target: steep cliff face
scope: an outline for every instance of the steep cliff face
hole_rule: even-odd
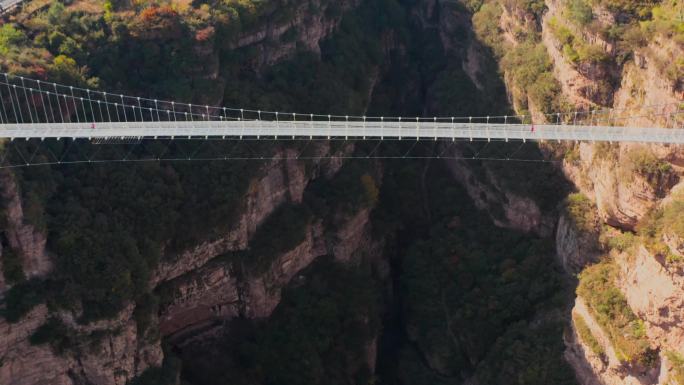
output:
[[[306,228],[304,240],[292,249],[276,257],[265,272],[256,273],[245,269],[234,259],[220,257],[173,280],[164,283],[163,288],[169,301],[163,304],[160,317],[160,331],[163,336],[170,336],[170,340],[183,346],[212,333],[212,329],[231,319],[238,317],[257,319],[269,317],[280,301],[281,290],[318,257],[331,254],[341,261],[348,262],[352,253],[367,252],[373,250],[374,242],[368,237],[369,231],[368,210],[362,210],[342,222],[340,229],[331,233],[325,229],[321,220],[315,221]],[[190,339],[183,337],[192,335]]]
[[[287,161],[273,160],[259,170],[260,177],[252,180],[243,201],[243,206],[230,231],[222,237],[208,241],[169,257],[167,261],[162,262],[152,277],[153,285],[175,278],[204,265],[213,257],[232,251],[243,249],[247,246],[249,238],[253,235],[257,228],[278,206],[287,201],[298,203],[302,201],[303,193],[309,181],[318,175],[314,173],[307,173],[305,164],[292,159]],[[298,153],[294,150],[284,150],[276,156],[287,158],[295,158]],[[338,164],[331,164],[331,167],[322,167],[324,173],[333,173],[340,168]],[[325,145],[314,152],[322,156],[329,150],[329,145]]]
[[[0,381],[7,384],[26,385],[58,384],[67,385],[86,383],[124,385],[151,366],[160,366],[163,356],[159,343],[147,339],[138,333],[136,323],[133,317],[133,306],[129,306],[117,319],[82,326],[73,321],[70,314],[58,315],[71,330],[73,340],[69,341],[67,346],[59,348],[43,345],[31,344],[32,336],[49,318],[47,307],[41,304],[16,324],[12,324],[4,320],[0,321],[0,356],[2,360],[0,367]]]
[[[670,146],[663,146],[634,144],[596,145],[588,143],[581,143],[577,145],[570,145],[568,152],[575,154],[565,159],[562,169],[568,179],[584,194],[595,202],[601,219],[612,226],[633,231],[639,220],[661,200],[666,197],[669,191],[679,180],[677,171],[670,166],[681,161],[678,150]]]
[[[139,329],[133,303],[126,307],[115,319],[80,325],[69,312],[49,313],[42,304],[15,324],[3,320],[1,338],[4,349],[1,353],[0,382],[16,384],[71,384],[85,382],[96,384],[123,385],[149,368],[160,366],[163,356],[158,335],[166,336],[204,326],[218,319],[229,319],[238,315],[252,318],[267,317],[279,302],[279,292],[299,271],[307,267],[316,257],[334,252],[341,260],[349,260],[351,254],[364,245],[361,241],[367,233],[368,209],[349,217],[349,225],[343,217],[339,224],[339,238],[323,232],[324,228],[320,220],[310,225],[301,244],[277,257],[267,270],[251,273],[239,272],[239,267],[214,261],[221,255],[246,249],[257,228],[279,207],[286,203],[301,204],[307,184],[314,178],[332,178],[343,164],[337,161],[324,161],[309,162],[290,160],[271,162],[262,167],[253,178],[242,208],[232,230],[217,239],[207,241],[162,262],[150,280],[151,287],[160,286],[173,291],[173,299],[162,307],[159,320],[153,314],[150,329]],[[31,343],[32,339],[50,319],[58,319],[66,328],[68,348]],[[329,151],[329,144],[313,145],[313,152],[322,156]],[[281,157],[294,158],[293,150],[284,149]],[[3,186],[16,194],[16,186],[12,182]],[[44,254],[45,236],[35,231],[42,240],[41,246]],[[346,146],[337,151],[348,151],[354,146]],[[10,202],[18,203],[19,199],[15,194]],[[9,226],[6,235],[16,230]],[[17,222],[32,230],[32,226]],[[36,372],[36,364],[43,368]]]
[[[564,213],[559,218],[555,235],[556,249],[556,253],[559,261],[564,270],[573,274],[579,272],[585,266],[591,263],[598,261],[600,252],[597,247],[597,241],[595,236],[595,232],[587,232],[577,228],[573,220]]]
[[[625,295],[630,306],[640,318],[646,322],[648,338],[657,342],[662,351],[680,351],[684,346],[684,300],[681,295],[684,291],[684,279],[680,267],[661,261],[641,246],[635,252],[620,256],[622,273],[618,284]]]
[[[5,350],[0,352],[0,383],[22,384],[125,384],[151,367],[160,367],[163,356],[157,332],[156,315],[151,316],[152,330],[139,330],[135,306],[129,305],[112,321],[78,325],[69,313],[49,314],[42,304],[15,325],[3,320],[0,344]],[[264,167],[252,181],[236,221],[227,233],[165,259],[152,274],[149,285],[154,287],[170,280],[176,280],[195,272],[196,276],[205,273],[216,279],[222,270],[206,268],[207,262],[225,253],[247,248],[250,238],[259,226],[273,211],[286,202],[301,203],[304,191],[309,181],[320,176],[332,177],[343,165],[340,159],[306,162],[296,161],[298,151],[285,149],[280,155],[291,160],[274,161]],[[194,52],[202,61],[191,72],[199,78],[211,80],[212,84],[202,96],[204,103],[220,104],[221,99],[212,92],[213,87],[221,84],[219,51],[227,49],[258,52],[257,61],[248,64],[256,70],[286,59],[301,50],[320,52],[319,43],[333,32],[346,12],[358,5],[356,1],[334,3],[335,12],[329,11],[328,1],[294,2],[284,8],[272,7],[254,29],[241,33],[230,47],[215,39],[213,27],[197,32]],[[51,272],[53,260],[46,248],[47,238],[46,232],[25,220],[23,201],[13,173],[5,169],[0,176],[1,195],[4,207],[3,274],[0,278],[0,299],[12,285],[6,279],[9,265],[22,276],[17,279],[42,278]],[[322,226],[320,222],[310,230],[318,232],[315,246],[302,245],[278,258],[281,263],[266,275],[256,273],[235,282],[235,270],[228,276],[236,284],[230,289],[241,292],[241,313],[251,317],[266,317],[278,303],[280,288],[316,257],[328,253],[325,248],[321,249]],[[169,324],[187,326],[188,321],[181,321],[188,310],[195,316],[202,316],[203,304],[218,308],[230,301],[230,291],[217,301],[202,300],[202,296],[210,296],[217,287],[209,285],[189,299],[197,302],[165,309],[159,328],[164,336],[179,329],[169,330]],[[44,324],[54,318],[65,324],[72,340],[70,349],[52,349],[46,344],[30,344],[30,337],[40,331]],[[180,33],[178,28],[162,29],[137,28],[134,23],[131,33],[137,39],[153,45]],[[343,239],[330,248],[340,248],[339,255],[346,258],[356,249],[356,245],[345,246],[345,242],[355,242],[363,238],[354,231],[364,232],[364,220],[354,217],[356,227],[340,233]],[[328,144],[320,146],[314,145],[307,147],[311,157],[331,155]],[[353,146],[347,144],[334,152],[339,156],[353,150]],[[99,16],[100,9],[86,8],[86,16]],[[42,370],[36,371],[35,359],[39,359]],[[98,346],[86,346],[96,340]]]
[[[241,33],[234,43],[229,44],[230,49],[252,48],[258,51],[255,69],[259,69],[274,64],[283,59],[302,49],[320,55],[320,42],[333,33],[341,20],[341,16],[347,11],[358,6],[361,0],[348,0],[333,2],[326,0],[316,0],[309,2],[292,2],[281,9],[274,7],[263,16],[264,22],[259,24],[253,29]],[[283,13],[288,13],[288,17],[282,17]]]
[[[548,156],[562,158],[560,169],[580,193],[574,199],[589,203],[579,208],[565,205],[555,228],[557,257],[567,272],[574,274],[607,257],[620,273],[610,279],[615,298],[624,298],[624,314],[634,314],[633,322],[640,331],[633,337],[644,350],[657,352],[645,366],[625,359],[625,345],[610,330],[620,324],[617,318],[600,312],[579,295],[572,311],[572,323],[566,337],[566,359],[574,368],[581,384],[667,384],[680,382],[682,345],[679,297],[683,294],[679,285],[681,271],[676,262],[678,251],[678,237],[657,235],[655,240],[647,241],[653,218],[668,212],[667,202],[680,199],[673,196],[673,187],[680,181],[682,160],[681,149],[675,146],[573,143],[560,146],[548,144],[543,147]],[[678,124],[667,114],[677,110],[684,100],[682,66],[674,63],[684,54],[684,47],[677,24],[657,24],[668,18],[661,12],[682,14],[681,4],[665,2],[636,16],[628,4],[596,2],[548,0],[544,2],[486,2],[473,18],[478,37],[501,58],[501,67],[513,106],[519,113],[530,114],[540,121],[547,120],[541,113],[562,110],[586,111],[601,108],[613,109],[594,119],[609,124],[672,126]],[[532,57],[543,46],[543,54],[534,57],[545,63],[537,71],[545,70],[552,75],[556,86],[549,84],[546,101],[555,100],[557,104],[540,102],[539,93],[531,83],[524,89],[524,73],[521,81],[519,52]],[[499,22],[495,25],[486,23],[493,17]],[[492,33],[504,43],[491,39]],[[633,20],[640,17],[640,24]]]
[[[52,263],[46,249],[47,238],[44,233],[25,220],[20,193],[12,172],[3,169],[0,175],[0,185],[2,189],[0,193],[4,208],[6,248],[17,254],[21,261],[21,266],[26,277],[28,278],[41,277],[49,273],[52,267]],[[1,285],[0,292],[4,291]]]
[[[332,153],[340,157],[333,160],[297,161],[298,150],[285,149],[275,156],[291,159],[267,162],[251,181],[234,221],[225,233],[181,251],[170,249],[151,275],[149,285],[161,298],[161,304],[152,311],[152,328],[140,331],[133,305],[128,305],[115,319],[80,325],[68,311],[50,315],[42,304],[17,323],[0,322],[0,382],[19,385],[56,384],[125,384],[151,367],[161,366],[163,356],[157,334],[181,349],[218,337],[232,319],[268,319],[280,303],[284,286],[297,284],[304,270],[322,256],[329,255],[352,266],[364,256],[381,256],[383,238],[371,233],[371,205],[349,211],[337,208],[323,217],[313,215],[296,244],[273,253],[265,266],[252,267],[250,250],[259,247],[253,240],[259,229],[282,206],[303,204],[308,187],[315,182],[334,179],[344,163],[341,158],[355,151],[351,144],[335,150],[325,143],[314,148],[312,159]],[[546,149],[567,154],[560,169],[593,204],[597,216],[584,225],[563,208],[533,181],[532,175],[542,175],[542,184],[551,182],[539,168],[526,170],[524,188],[509,182],[520,177],[487,162],[447,161],[453,182],[462,185],[479,210],[485,210],[497,226],[548,238],[555,234],[557,256],[566,271],[575,274],[614,246],[599,237],[616,238],[624,231],[638,231],[645,218],[667,200],[684,164],[683,150],[667,146],[601,145],[581,144]],[[508,83],[508,96],[517,111],[543,120],[542,113],[565,102],[579,108],[610,106],[616,109],[682,101],[681,80],[668,78],[662,58],[682,56],[681,45],[661,36],[633,52],[634,60],[617,61],[617,43],[592,30],[580,28],[567,21],[563,2],[549,0],[544,6],[538,2],[496,2],[490,18],[498,33],[489,36],[521,50],[533,43],[538,49],[531,55],[536,63],[508,56],[502,78]],[[420,31],[422,41],[408,45],[399,32],[383,34],[373,52],[375,61],[363,67],[363,85],[354,89],[363,111],[370,109],[434,113],[471,114],[491,108],[466,100],[477,92],[488,93],[487,99],[498,103],[504,94],[491,80],[490,56],[502,53],[485,51],[488,42],[475,39],[466,9],[478,8],[472,4],[458,5],[448,1],[425,0],[408,7],[413,31]],[[678,354],[684,352],[681,269],[641,246],[613,256],[620,271],[614,283],[637,318],[634,323],[657,355],[647,368],[625,361],[606,327],[585,299],[578,296],[573,311],[573,321],[566,337],[566,356],[582,384],[666,384],[677,370]],[[204,61],[194,69],[197,75],[223,91],[234,65],[260,79],[266,70],[303,52],[322,58],[321,43],[339,29],[343,14],[364,2],[360,1],[329,2],[314,0],[279,4],[263,11],[258,22],[230,41],[215,41],[213,28],[196,31],[194,53]],[[446,286],[456,281],[472,290],[475,285],[468,269],[443,277],[445,284],[434,291],[443,295],[436,314],[450,327],[425,326],[425,337],[412,328],[408,333],[411,342],[426,340],[420,351],[432,375],[472,378],[468,381],[476,384],[475,361],[487,369],[486,348],[479,345],[480,339],[459,330],[481,326],[459,319],[446,308]],[[10,251],[19,256],[26,278],[45,276],[52,269],[45,234],[26,221],[20,193],[10,172],[0,174],[6,221],[2,263],[8,265]],[[32,335],[54,316],[67,328],[73,340],[67,350],[29,343]],[[576,62],[557,32],[562,26],[609,57],[605,60]],[[535,263],[520,256],[520,261],[492,259],[505,282]],[[438,261],[445,266],[434,274],[460,268],[461,243],[455,243]],[[422,79],[401,82],[404,92],[382,90],[395,71],[403,76],[410,70]],[[597,29],[616,23],[619,15],[597,5],[592,9]],[[373,370],[379,341],[372,335],[363,358]],[[497,294],[492,292],[481,312],[498,310]],[[665,240],[673,254],[681,256],[681,244],[675,236]],[[152,30],[135,36],[147,42],[161,38],[159,30]],[[456,233],[461,218],[453,213],[444,227]],[[444,353],[431,332],[449,334]],[[279,67],[274,79],[312,64],[306,61],[304,67]],[[537,63],[545,76],[526,79],[525,69],[537,70]],[[206,102],[217,103],[225,97],[207,92]],[[0,297],[11,285],[0,277]],[[347,42],[354,54],[362,57],[365,51]],[[416,326],[422,322],[423,310],[413,313]],[[388,94],[402,101],[395,104],[382,101]],[[444,91],[466,89],[455,99]],[[377,176],[382,174],[382,166],[371,166]],[[527,313],[512,317],[526,323]],[[463,288],[456,287],[450,295],[459,296]],[[91,346],[77,337],[100,342]],[[420,310],[425,298],[412,303]],[[457,205],[454,201],[440,202],[442,206]],[[246,90],[238,86],[236,100]],[[485,291],[493,285],[486,281],[481,288]],[[424,55],[418,64],[409,60]],[[527,91],[525,85],[541,88]],[[493,272],[492,282],[501,282]],[[472,296],[481,297],[479,289]]]
[[[150,367],[160,367],[163,356],[158,334],[164,337],[176,334],[172,340],[183,341],[182,333],[205,327],[218,319],[226,320],[239,315],[250,318],[266,318],[279,303],[281,288],[317,257],[330,253],[345,261],[355,252],[364,247],[368,232],[368,210],[362,210],[353,215],[341,217],[337,233],[330,234],[319,220],[308,226],[304,240],[294,248],[276,257],[265,271],[254,272],[240,271],[239,266],[218,261],[216,257],[248,248],[250,239],[263,221],[284,203],[301,204],[305,188],[313,178],[333,178],[343,164],[337,161],[304,162],[293,159],[293,150],[285,149],[280,155],[294,160],[272,162],[265,165],[252,181],[242,209],[231,230],[217,239],[210,240],[161,263],[149,282],[152,287],[162,286],[173,299],[163,304],[159,319],[153,314],[150,329],[140,329],[133,304],[126,307],[115,319],[82,325],[75,321],[72,312],[49,313],[42,304],[15,324],[3,320],[0,329],[1,352],[0,382],[21,385],[51,383],[70,385],[80,383],[124,385]],[[66,328],[66,347],[32,343],[33,336],[51,319],[58,319]],[[314,146],[313,152],[324,156],[330,149],[328,143]],[[40,359],[43,370],[35,371],[35,359]],[[354,146],[342,146],[339,156]],[[11,202],[19,202],[17,195],[11,195]],[[5,233],[13,233],[9,226]],[[41,235],[43,249],[45,237]]]
[[[485,164],[482,168],[472,170],[464,161],[447,162],[450,170],[456,180],[464,186],[479,209],[487,210],[496,226],[518,230],[527,233],[533,233],[543,237],[548,237],[553,233],[554,223],[554,213],[550,210],[544,211],[534,199],[519,194],[501,186],[501,177],[493,174]]]
[[[578,335],[578,320],[573,318],[573,337],[566,340],[568,346],[566,356],[583,384],[620,384],[627,383],[670,384],[675,370],[669,357],[683,350],[680,333],[682,329],[679,298],[684,294],[677,283],[681,278],[681,271],[673,265],[665,262],[665,256],[650,253],[642,246],[643,238],[650,216],[659,210],[663,203],[671,200],[672,188],[679,178],[679,169],[667,161],[678,159],[669,148],[626,145],[612,147],[608,154],[598,155],[599,146],[582,143],[579,147],[579,158],[572,162],[565,160],[564,171],[575,184],[596,206],[592,209],[603,227],[590,232],[574,231],[570,237],[562,217],[556,232],[558,253],[562,261],[572,260],[569,271],[579,271],[613,249],[626,250],[622,253],[613,250],[607,258],[614,260],[620,271],[614,283],[625,298],[628,306],[644,324],[644,343],[659,352],[648,368],[636,367],[614,357],[613,341],[606,337],[601,325],[596,320],[596,313],[589,311],[580,297],[573,310],[589,327],[589,331],[584,333],[595,337],[603,353],[592,351],[591,344]],[[650,174],[635,171],[633,153],[646,151],[655,165]]]

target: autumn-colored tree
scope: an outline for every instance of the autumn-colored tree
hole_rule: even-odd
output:
[[[181,30],[181,21],[179,15],[175,10],[168,6],[157,6],[155,5],[143,10],[138,16],[134,22],[132,27],[132,31],[139,36],[147,39],[170,38],[179,38]]]

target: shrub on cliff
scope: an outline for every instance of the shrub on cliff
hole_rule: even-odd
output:
[[[3,24],[0,28],[0,54],[7,55],[11,49],[15,49],[17,45],[18,45],[24,42],[26,38],[25,34],[21,31],[17,29],[11,24],[7,23],[8,24]]]
[[[594,203],[582,193],[574,193],[567,196],[565,202],[565,206],[567,214],[574,225],[579,231],[583,232],[596,233],[598,222],[597,209]]]
[[[5,309],[0,309],[0,314],[10,323],[16,322],[38,305],[45,302],[46,294],[46,285],[43,281],[32,279],[33,280],[24,281],[14,285],[11,289],[6,292],[4,300]]]
[[[572,319],[576,330],[582,342],[590,348],[593,353],[601,357],[605,356],[605,351],[603,347],[596,338],[595,338],[586,322],[583,317],[577,314],[573,314]]]
[[[684,241],[684,198],[680,192],[672,195],[672,200],[661,207],[656,208],[652,210],[642,219],[637,227],[638,233],[644,245],[651,253],[665,257],[667,262],[679,262],[682,258],[677,250],[671,250],[669,245],[665,243],[665,238],[675,238],[671,241],[676,243]]]
[[[642,320],[637,317],[629,306],[625,296],[616,285],[618,271],[614,261],[607,260],[586,268],[579,274],[579,283],[576,294],[585,300],[592,314],[609,338],[619,360],[626,363],[635,362],[651,367],[655,362],[654,355],[658,356],[650,347],[649,342],[645,335],[645,326]]]
[[[672,351],[666,351],[665,354],[671,365],[673,370],[670,379],[675,381],[676,385],[680,385],[684,384],[684,355],[678,352]]]
[[[517,86],[526,93],[537,108],[543,112],[557,111],[559,108],[560,85],[551,72],[553,67],[544,44],[527,41],[516,46],[512,49],[508,51],[501,61],[502,68],[513,77]],[[523,103],[527,104],[526,99]]]
[[[321,257],[295,279],[282,293],[282,299],[269,318],[262,320],[234,319],[227,328],[228,332],[214,346],[196,345],[183,348],[183,377],[191,383],[204,385],[227,384],[243,385],[266,384],[289,385],[320,385],[371,384],[373,380],[366,358],[380,329],[379,291],[368,265],[354,266],[341,264],[328,257]],[[157,382],[148,381],[134,384],[158,385]]]
[[[22,257],[18,254],[7,245],[2,245],[2,263],[3,275],[5,279],[8,283],[13,284],[18,283],[24,281],[26,277],[23,270],[22,263]]]
[[[282,254],[292,250],[306,239],[306,235],[309,228],[309,224],[312,218],[311,213],[306,205],[295,205],[287,203],[277,209],[260,225],[250,242],[250,249],[245,259],[245,263],[249,268],[253,269],[253,273],[257,274],[265,272],[270,266],[272,261]]]
[[[63,354],[66,350],[74,348],[78,343],[78,337],[75,331],[72,330],[58,318],[54,317],[50,317],[44,324],[37,328],[29,338],[30,345],[36,345],[49,344],[55,353],[59,354]]]
[[[585,26],[591,22],[593,18],[593,14],[591,6],[583,0],[571,0],[566,3],[566,9],[569,15],[570,19],[580,26]]]
[[[666,183],[672,172],[672,166],[667,162],[658,158],[651,149],[644,147],[639,147],[631,149],[627,154],[622,163],[623,173],[623,177],[627,180],[633,180],[635,175],[642,175],[655,189],[660,189],[662,183]]]

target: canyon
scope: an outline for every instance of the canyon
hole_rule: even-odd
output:
[[[450,159],[406,160],[348,160],[369,144],[316,141],[303,147],[296,143],[272,143],[261,147],[275,158],[250,165],[229,166],[170,165],[136,166],[133,177],[120,168],[0,170],[3,228],[0,285],[0,383],[12,385],[113,385],[243,383],[509,384],[512,378],[520,384],[677,384],[684,379],[683,250],[679,222],[684,154],[680,147],[663,145],[574,143],[527,145],[522,154],[546,161],[527,164]],[[603,32],[631,15],[600,3],[586,3],[592,24],[578,25],[566,1],[466,1],[420,0],[415,2],[292,0],[256,7],[249,1],[222,15],[222,4],[187,4],[183,2],[97,3],[78,1],[9,19],[32,37],[19,43],[47,46],[0,59],[1,68],[33,75],[47,72],[81,82],[94,82],[135,93],[154,92],[192,97],[198,104],[255,106],[325,113],[424,115],[528,114],[538,122],[550,119],[545,114],[570,105],[574,110],[627,109],[642,122],[668,125],[644,105],[682,106],[684,94],[681,63],[668,64],[666,58],[684,58],[681,36],[660,29],[635,48]],[[65,251],[100,257],[95,238],[122,246],[114,258],[136,255],[104,291],[74,281]],[[88,318],[88,300],[67,301],[50,291],[75,297],[89,291],[115,312]],[[77,238],[55,219],[85,218],[94,238]],[[80,17],[111,28],[93,37],[71,25]],[[116,234],[141,232],[137,215],[162,224],[160,229],[121,240]],[[400,153],[417,150],[434,157],[449,144],[425,144],[418,149],[397,143]],[[43,61],[56,54],[73,56],[80,67],[66,69]],[[126,206],[116,195],[132,191],[146,204]],[[99,210],[131,225],[116,233],[116,225],[97,217]],[[65,28],[52,35],[45,32],[42,16]],[[464,154],[486,150],[460,143],[454,151]],[[574,58],[571,51],[592,52],[601,60]],[[681,4],[663,2],[658,5],[676,13]],[[93,48],[92,55],[79,55],[74,46]],[[506,144],[495,144],[486,151],[510,151]],[[316,156],[306,160],[292,159],[305,150]],[[106,188],[101,184],[119,174],[125,175]],[[134,56],[139,52],[154,52],[159,58]],[[339,334],[331,336],[316,335],[316,328]],[[137,69],[124,77],[116,67]],[[324,313],[322,321],[307,312]],[[17,318],[7,309],[21,309]]]

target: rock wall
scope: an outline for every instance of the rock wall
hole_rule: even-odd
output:
[[[647,45],[632,52],[633,60],[621,61],[616,58],[621,48],[598,32],[600,28],[615,25],[619,16],[594,3],[592,25],[581,28],[566,19],[562,9],[566,4],[555,0],[548,0],[539,28],[542,41],[553,64],[553,73],[560,85],[562,101],[575,109],[614,108],[612,123],[642,126],[655,125],[672,126],[672,121],[657,115],[672,112],[672,106],[684,101],[681,86],[672,83],[663,71],[662,62],[684,55],[683,46],[661,36],[653,39]],[[657,145],[580,143],[561,146],[545,145],[548,152],[564,158],[560,169],[576,188],[595,203],[602,226],[610,226],[603,231],[601,244],[596,244],[596,239],[573,228],[565,215],[561,215],[556,230],[557,256],[566,271],[575,274],[610,251],[609,241],[621,231],[634,232],[647,214],[669,199],[672,189],[679,181],[682,170],[682,150],[679,146]],[[627,299],[629,306],[645,324],[649,343],[660,352],[656,364],[649,372],[628,367],[618,361],[608,339],[581,299],[577,298],[572,314],[581,316],[605,351],[605,356],[599,358],[578,335],[576,324],[572,322],[566,341],[567,348],[565,357],[575,370],[579,382],[584,385],[605,384],[672,384],[672,365],[666,352],[683,352],[681,313],[681,272],[649,254],[642,245],[622,253],[611,252],[620,270],[618,286]],[[569,62],[549,23],[552,19],[568,28],[586,43],[601,48],[608,60],[593,65]],[[656,176],[638,171],[632,154],[647,153],[668,171]],[[513,25],[522,26],[521,22],[512,18]]]
[[[210,240],[168,258],[160,264],[152,279],[153,287],[160,282],[172,279],[203,266],[207,261],[216,256],[227,252],[246,248],[249,239],[254,233],[259,225],[279,206],[286,201],[301,202],[304,189],[308,183],[315,175],[307,175],[305,163],[293,160],[285,161],[274,160],[260,170],[261,176],[252,180],[244,200],[244,205],[231,230],[219,238]],[[288,158],[296,157],[294,150],[284,150],[281,155]],[[327,151],[327,145],[319,151]]]
[[[580,316],[586,323],[591,333],[598,343],[604,350],[604,354],[600,355],[595,352],[582,340],[577,330],[576,324],[572,323],[571,336],[566,341],[568,348],[565,353],[565,358],[573,367],[581,384],[586,385],[600,384],[605,385],[634,385],[653,384],[658,372],[654,370],[648,373],[639,375],[634,373],[620,362],[607,336],[589,310],[582,298],[578,297],[572,312],[574,317]]]
[[[276,257],[265,272],[256,274],[247,269],[243,269],[237,260],[217,258],[199,268],[165,283],[163,291],[170,292],[168,302],[162,305],[160,320],[161,335],[170,336],[170,340],[177,344],[185,344],[212,334],[213,330],[233,318],[238,316],[252,319],[269,317],[279,303],[282,289],[317,258],[331,253],[338,260],[349,264],[353,254],[373,252],[376,242],[370,238],[369,209],[363,209],[352,215],[346,216],[333,232],[324,227],[322,219],[316,220],[307,228],[305,239],[294,248]]]
[[[252,181],[240,216],[236,219],[234,228],[218,239],[210,240],[161,263],[149,283],[154,287],[168,281],[175,286],[179,294],[172,304],[163,309],[159,323],[153,315],[153,332],[139,333],[134,315],[135,307],[131,304],[114,319],[81,325],[76,322],[74,314],[67,312],[53,313],[76,335],[80,336],[77,343],[62,353],[54,351],[47,345],[31,345],[28,338],[49,318],[46,306],[40,305],[14,325],[0,319],[0,384],[23,385],[72,385],[84,383],[102,385],[124,385],[149,367],[161,365],[163,356],[160,343],[154,331],[158,322],[161,335],[168,335],[213,320],[218,316],[229,318],[240,313],[249,317],[267,317],[279,302],[281,288],[317,257],[332,251],[345,260],[364,243],[360,241],[367,234],[368,210],[363,210],[349,218],[350,225],[343,220],[339,237],[330,237],[319,220],[310,227],[305,241],[294,249],[280,256],[265,274],[238,278],[234,270],[211,260],[230,251],[244,250],[256,229],[277,207],[286,202],[302,202],[304,190],[311,179],[318,177],[333,177],[343,164],[338,161],[309,162],[288,160],[268,163]],[[21,213],[20,200],[11,174],[6,173],[3,188],[14,213]],[[41,250],[45,256],[45,237],[21,221],[21,216],[14,216],[14,220],[5,232],[17,231],[10,226],[18,225],[41,239],[40,247],[26,250]],[[329,150],[328,144],[320,144],[313,153],[326,154]],[[281,155],[285,158],[293,158],[292,150],[284,149]],[[351,151],[354,146],[346,146],[337,151]],[[34,247],[32,243],[18,243],[23,247]],[[36,371],[36,361],[41,367]]]
[[[52,262],[47,252],[46,247],[47,238],[44,233],[25,220],[20,193],[13,175],[9,170],[3,169],[0,173],[0,197],[4,211],[5,222],[4,235],[10,248],[21,257],[23,271],[27,278],[40,277],[45,276],[52,268]],[[4,291],[0,285],[0,293]]]
[[[586,323],[591,333],[605,351],[604,355],[597,355],[579,336],[576,323],[572,323],[571,335],[566,340],[567,349],[565,357],[575,370],[581,384],[601,384],[668,385],[675,384],[673,377],[674,369],[668,354],[680,354],[684,349],[684,276],[681,269],[667,264],[652,255],[642,246],[638,246],[634,251],[625,253],[613,253],[620,270],[616,284],[625,296],[629,306],[644,323],[647,338],[651,347],[659,353],[654,364],[651,368],[630,365],[620,362],[609,340],[582,298],[578,297],[572,310],[573,316],[579,315]]]
[[[568,151],[576,152],[577,158],[565,159],[562,165],[562,170],[567,178],[585,195],[595,202],[600,217],[605,223],[618,228],[633,230],[641,218],[661,200],[679,180],[677,169],[666,174],[664,179],[649,181],[648,176],[639,174],[633,168],[634,162],[629,155],[638,152],[646,152],[664,164],[681,162],[679,151],[664,145],[618,144],[610,145],[604,144],[600,147],[590,143],[570,144]]]
[[[344,12],[354,8],[360,4],[361,0],[345,0],[332,2],[324,0],[313,0],[281,6],[286,9],[291,8],[285,21],[280,21],[279,13],[288,12],[275,7],[263,17],[263,21],[254,29],[243,32],[236,41],[227,45],[231,49],[237,49],[249,47],[256,49],[258,53],[255,68],[257,69],[274,64],[281,60],[290,56],[300,48],[320,55],[320,42],[331,34],[337,27]],[[338,12],[328,12],[328,7],[335,7]],[[287,34],[294,34],[291,38],[283,38]],[[318,12],[311,12],[314,8]]]
[[[487,211],[495,224],[500,227],[515,229],[523,232],[536,234],[543,237],[547,237],[553,234],[555,218],[553,213],[544,212],[534,200],[508,191],[502,187],[496,177],[489,171],[485,164],[480,170],[474,170],[463,161],[447,161],[447,166],[456,180],[465,187],[467,192],[478,208]],[[476,172],[481,173],[476,176]]]
[[[84,326],[77,325],[68,313],[59,315],[76,332],[89,338],[78,342],[61,353],[56,353],[49,345],[32,345],[29,341],[30,336],[48,319],[48,311],[46,305],[39,305],[15,325],[0,319],[0,383],[11,385],[52,385],[99,384],[125,385],[132,379],[151,366],[160,366],[163,356],[159,342],[148,341],[137,333],[136,323],[132,316],[134,306],[130,306],[115,319]],[[91,338],[95,332],[100,334],[102,338]]]
[[[680,268],[666,264],[664,260],[659,260],[650,253],[643,247],[639,247],[634,253],[622,254],[619,259],[621,270],[619,286],[625,295],[630,306],[639,317],[646,322],[648,338],[657,343],[661,350],[678,351],[684,351],[684,275]]]
[[[577,229],[570,218],[566,214],[562,213],[559,218],[555,234],[556,248],[556,254],[560,264],[567,273],[575,274],[582,270],[582,268],[594,262],[598,261],[600,253],[594,234],[587,234]]]

